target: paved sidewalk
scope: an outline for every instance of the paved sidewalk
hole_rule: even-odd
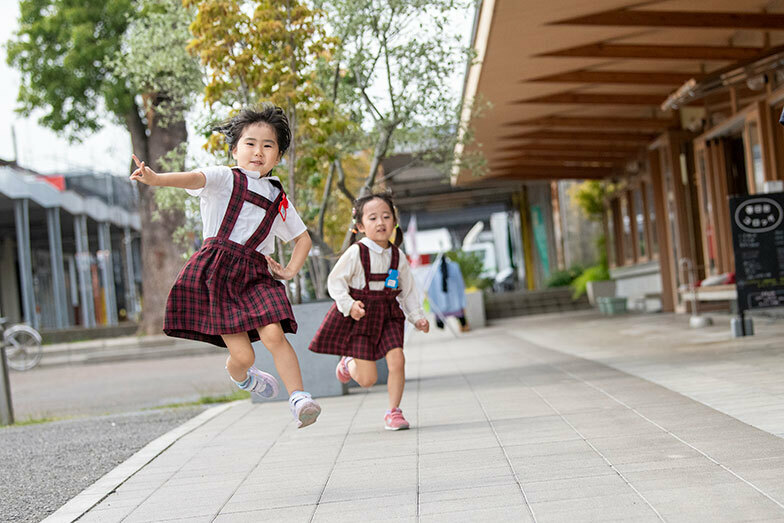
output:
[[[78,521],[216,521],[220,522],[398,520],[407,521],[784,521],[784,440],[666,388],[613,367],[521,339],[524,321],[536,323],[537,319],[509,321],[453,339],[444,333],[416,334],[407,350],[409,379],[402,407],[413,429],[399,433],[383,431],[382,420],[387,394],[383,387],[322,400],[323,414],[317,425],[297,431],[283,403],[230,405],[186,426],[165,451],[147,449],[157,458],[137,457],[142,467]],[[581,317],[565,315],[551,323],[563,333]],[[72,520],[79,497],[56,514],[53,520]],[[658,358],[664,362],[679,350],[676,344],[661,345]],[[607,337],[618,337],[617,325],[608,325]]]

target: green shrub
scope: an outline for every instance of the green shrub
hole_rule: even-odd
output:
[[[481,256],[478,252],[455,251],[450,251],[445,254],[451,260],[457,262],[460,267],[466,289],[473,287],[483,289],[492,285],[492,279],[479,277],[483,270],[483,261]]]
[[[609,280],[610,278],[609,272],[606,266],[600,264],[588,268],[578,277],[573,281],[571,285],[574,291],[573,295],[573,299],[577,299],[586,293],[587,283],[591,281],[600,281]]]
[[[558,271],[552,274],[549,279],[545,282],[545,286],[549,288],[569,286],[573,281],[583,273],[584,269],[580,266],[574,266],[571,268],[566,270]]]

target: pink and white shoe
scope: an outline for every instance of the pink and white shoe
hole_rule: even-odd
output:
[[[386,414],[384,419],[385,423],[385,430],[404,430],[409,429],[409,423],[403,416],[401,408],[395,408],[390,411]]]
[[[336,377],[341,383],[347,383],[352,379],[347,365],[349,359],[345,356],[340,359],[335,371]]]
[[[279,390],[279,385],[275,377],[252,366],[249,368],[248,373],[252,378],[251,385],[247,390],[257,397],[264,399],[271,399],[277,397]]]
[[[298,428],[304,428],[314,423],[317,419],[321,412],[321,408],[319,404],[313,400],[311,394],[303,391],[296,391],[290,396],[289,403],[291,412],[297,423]]]

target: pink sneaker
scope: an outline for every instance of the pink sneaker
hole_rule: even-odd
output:
[[[404,419],[401,408],[395,408],[387,413],[384,418],[386,430],[404,430],[409,429],[409,423]]]
[[[342,383],[348,383],[351,378],[347,364],[347,359],[345,356],[340,359],[335,371],[337,379]]]

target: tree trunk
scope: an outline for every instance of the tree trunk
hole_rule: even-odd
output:
[[[178,273],[184,264],[182,257],[183,252],[172,240],[173,232],[184,223],[184,214],[180,212],[167,212],[162,214],[159,220],[153,221],[153,217],[158,209],[154,198],[155,188],[139,184],[140,201],[140,214],[142,230],[141,240],[143,281],[142,287],[143,297],[142,318],[140,330],[143,334],[156,334],[162,332],[166,299]],[[159,127],[154,119],[148,124],[149,132],[146,157],[149,165],[155,170],[159,170],[159,160],[168,152],[187,140],[187,130],[184,121],[173,123],[165,128]]]
[[[384,125],[374,150],[374,154],[366,180],[359,193],[358,198],[360,198],[371,193],[376,177],[382,161],[386,158],[387,151],[391,140],[392,135],[397,125],[396,123]],[[347,231],[341,249],[342,252],[349,246],[351,235],[351,231]]]

